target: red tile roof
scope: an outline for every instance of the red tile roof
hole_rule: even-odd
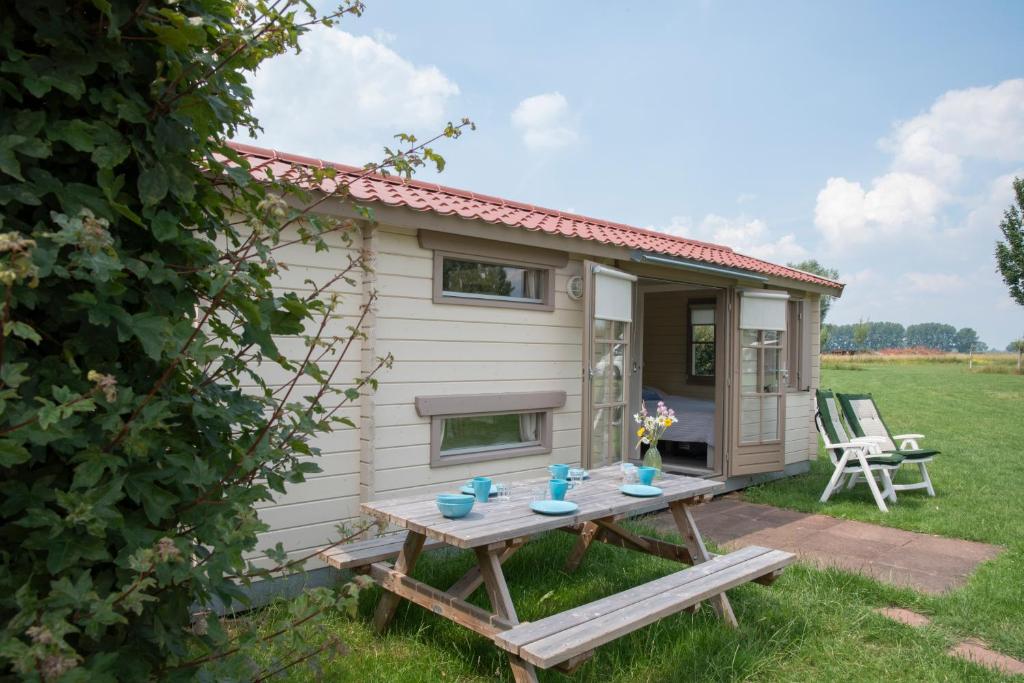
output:
[[[336,169],[338,173],[353,179],[349,188],[352,197],[360,201],[373,202],[471,219],[599,242],[687,260],[784,278],[842,290],[842,284],[802,271],[736,253],[729,247],[698,241],[614,222],[606,221],[415,180],[407,181],[395,176],[368,175],[360,168],[238,143],[229,144],[250,163],[255,176],[262,177],[268,170],[281,179],[296,175],[296,166]]]

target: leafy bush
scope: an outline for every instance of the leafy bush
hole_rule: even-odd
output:
[[[285,183],[249,169],[224,141],[255,125],[245,76],[263,60],[295,47],[306,26],[362,11],[356,2],[325,16],[294,0],[265,5],[209,0],[175,2],[46,0],[8,4],[0,20],[0,206],[0,283],[4,285],[0,350],[0,513],[3,521],[0,559],[0,674],[47,681],[184,679],[257,680],[309,655],[298,642],[275,662],[259,664],[249,654],[268,636],[225,630],[209,606],[247,598],[241,587],[250,580],[300,568],[302,558],[287,559],[279,548],[268,552],[278,566],[258,571],[243,560],[265,528],[252,508],[317,470],[308,441],[315,433],[352,426],[336,410],[375,385],[375,373],[390,362],[386,357],[353,385],[338,387],[334,372],[347,350],[361,339],[360,324],[340,336],[325,333],[337,301],[327,294],[337,280],[357,281],[365,264],[353,257],[338,273],[300,293],[275,291],[276,250],[298,241],[320,249],[349,240],[359,224],[310,214],[325,198],[348,196],[329,170],[312,170]],[[444,163],[429,147],[403,135],[407,150],[392,153],[374,170],[409,173],[425,162]],[[321,590],[293,603],[294,621],[308,621],[329,605],[351,603],[355,585],[336,594]],[[306,339],[304,356],[289,360],[276,343],[283,334]],[[293,375],[282,387],[264,381],[266,364],[277,364]],[[446,137],[456,137],[465,123],[445,129]]]

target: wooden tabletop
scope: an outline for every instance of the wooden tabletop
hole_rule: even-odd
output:
[[[549,516],[533,512],[529,507],[535,490],[546,488],[549,477],[511,482],[512,494],[510,502],[499,502],[492,497],[488,503],[476,503],[468,515],[459,519],[449,519],[442,516],[436,506],[434,494],[362,503],[362,512],[392,524],[460,548],[471,548],[527,536],[596,519],[645,513],[666,508],[670,502],[719,492],[725,488],[723,483],[707,479],[667,474],[654,484],[663,490],[663,495],[651,498],[640,498],[625,495],[619,491],[622,481],[618,464],[590,471],[590,478],[567,494],[566,499],[580,505],[575,513],[562,516]]]

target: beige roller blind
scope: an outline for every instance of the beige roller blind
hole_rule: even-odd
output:
[[[746,290],[741,292],[740,321],[740,328],[752,330],[770,330],[786,332],[788,292]]]

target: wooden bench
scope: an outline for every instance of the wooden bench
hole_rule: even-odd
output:
[[[368,566],[374,563],[391,560],[397,557],[402,548],[407,536],[407,532],[401,532],[364,540],[338,545],[318,553],[317,557],[330,566],[339,569],[356,569]],[[431,550],[445,544],[429,539],[424,543],[423,550]]]
[[[773,576],[796,558],[790,553],[754,546],[750,546],[729,554],[716,556],[708,561],[625,591],[537,621],[522,624],[497,634],[493,639],[498,646],[540,668],[550,668],[670,615],[677,613],[736,586],[764,577]]]

